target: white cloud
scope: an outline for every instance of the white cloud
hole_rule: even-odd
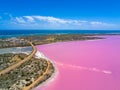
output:
[[[24,19],[25,17],[28,21],[29,22],[34,22],[34,18],[30,16],[24,16]]]
[[[67,21],[63,19],[53,17],[49,16],[32,16],[32,17],[41,21],[46,21],[52,23],[59,23],[64,24],[68,22],[69,21]]]
[[[107,26],[113,25],[114,24],[110,24],[102,22],[97,21],[93,21],[89,23],[92,25],[96,25],[94,26],[98,25]]]
[[[113,28],[117,25],[113,24],[111,24],[103,22],[97,21],[92,21],[82,20],[68,19],[58,18],[50,16],[23,16],[19,17],[16,17],[11,21],[17,23],[19,27],[19,24],[22,25],[26,26],[27,29],[27,27],[30,28],[28,27],[43,29],[41,28],[50,29],[108,29]]]
[[[22,24],[26,23],[26,21],[22,18],[24,17],[16,17],[15,20],[16,22]]]
[[[60,18],[51,17],[51,16],[22,16],[22,17],[16,17],[16,19],[19,19],[19,20],[17,20],[19,22],[19,20],[21,21],[22,20],[24,24],[25,22],[27,23],[27,22],[44,21],[44,22],[49,22],[49,23],[58,23],[58,24],[76,24],[76,25],[80,25],[81,23],[87,23],[88,21],[81,21],[81,20],[72,20],[72,19],[60,19]],[[23,20],[25,20],[23,21]],[[25,22],[24,22],[25,21]]]
[[[93,21],[89,23],[92,25],[104,25],[104,23],[100,22],[95,21],[97,22]]]

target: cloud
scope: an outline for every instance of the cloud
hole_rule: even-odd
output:
[[[15,21],[20,24],[25,24],[27,22],[22,18],[24,17],[17,17],[16,16]]]
[[[21,26],[24,30],[24,28],[41,29],[112,29],[116,27],[116,24],[113,24],[100,21],[92,21],[82,20],[68,19],[58,18],[50,16],[38,16],[40,15],[36,16],[35,15],[31,16],[27,16],[13,17],[11,17],[13,18],[9,21],[13,23],[11,24],[15,24],[15,26],[21,28]]]
[[[29,22],[35,22],[34,18],[30,16],[24,16],[24,19],[25,17],[28,21]]]
[[[67,23],[67,21],[63,19],[53,17],[47,16],[32,16],[33,18],[41,21],[44,21],[52,23],[58,23],[63,24]]]
[[[86,23],[87,21],[76,20],[66,19],[57,18],[50,16],[23,16],[27,18],[28,17],[32,19],[32,20],[36,20],[34,19],[41,21],[43,21],[51,23],[66,24],[73,24],[80,25],[80,23]]]
[[[24,22],[22,23],[26,23],[30,22],[28,23],[33,22],[39,23],[36,21],[40,21],[43,22],[41,21],[51,23],[66,24],[71,24],[78,25],[86,23],[88,23],[88,21],[76,20],[69,19],[65,19],[57,18],[49,16],[24,16],[20,17],[16,17],[15,20],[16,22],[20,23]]]
[[[92,21],[91,23],[90,21],[91,25],[95,26],[99,25],[104,26],[114,26],[114,24],[110,24],[103,22],[96,21]]]

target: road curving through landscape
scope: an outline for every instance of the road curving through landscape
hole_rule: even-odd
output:
[[[18,67],[22,65],[24,63],[28,61],[34,56],[37,51],[36,47],[31,43],[33,42],[29,42],[33,49],[33,51],[25,58],[21,61],[5,69],[1,71],[0,72],[0,76],[4,75],[4,74],[8,73],[12,70],[13,70]]]

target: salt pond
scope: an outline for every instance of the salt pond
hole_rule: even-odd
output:
[[[45,54],[47,57],[54,61],[58,69],[59,73],[56,79],[51,83],[41,88],[37,88],[37,90],[120,90],[120,69],[119,71],[120,65],[120,36],[101,36],[107,38],[105,39],[93,40],[85,41],[78,41],[62,42],[50,44],[43,45],[39,45],[37,46],[38,50]]]

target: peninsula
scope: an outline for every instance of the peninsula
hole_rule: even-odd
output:
[[[33,50],[29,55],[23,54],[25,53],[15,54],[10,53],[6,54],[2,54],[0,58],[1,59],[0,64],[1,62],[0,69],[0,89],[3,90],[29,90],[33,88],[43,82],[47,80],[54,72],[54,68],[53,64],[49,61],[43,58],[37,58],[36,59],[35,54],[37,51],[36,47],[30,42],[31,47],[32,45]]]

